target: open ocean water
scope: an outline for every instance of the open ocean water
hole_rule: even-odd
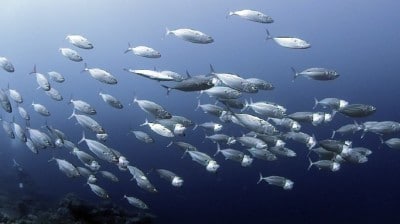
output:
[[[107,170],[119,177],[119,182],[112,182],[97,175],[97,184],[108,192],[110,199],[102,199],[92,192],[83,177],[69,178],[58,169],[55,161],[47,162],[54,157],[67,160],[76,166],[84,166],[66,147],[40,149],[38,154],[32,153],[22,141],[10,138],[0,130],[0,222],[16,223],[31,219],[31,223],[47,223],[34,218],[46,210],[60,216],[59,201],[71,192],[78,198],[99,206],[109,206],[113,203],[128,211],[150,217],[149,223],[399,223],[400,181],[400,152],[383,144],[377,134],[367,133],[361,138],[362,131],[343,137],[337,134],[335,139],[352,141],[353,147],[365,147],[373,152],[368,158],[368,162],[360,164],[342,163],[339,171],[319,170],[314,166],[308,171],[308,157],[315,161],[319,158],[303,144],[286,139],[286,146],[296,152],[297,156],[292,158],[279,157],[275,162],[255,159],[250,167],[243,167],[237,162],[227,160],[220,154],[213,157],[218,147],[203,136],[213,134],[200,128],[186,130],[186,135],[169,138],[158,135],[147,126],[139,126],[147,120],[153,121],[154,117],[140,109],[133,99],[148,100],[161,104],[171,114],[187,117],[197,124],[212,121],[224,125],[221,133],[238,137],[250,131],[236,124],[221,122],[217,117],[196,109],[198,102],[214,104],[216,100],[203,93],[172,90],[169,94],[161,85],[173,86],[176,82],[160,82],[126,72],[122,69],[171,70],[183,75],[188,71],[192,75],[209,75],[211,63],[217,72],[235,73],[244,78],[256,77],[272,83],[275,89],[251,94],[245,92],[239,100],[268,101],[277,103],[287,108],[286,114],[303,111],[332,113],[318,105],[314,110],[314,98],[335,97],[349,102],[372,105],[377,108],[374,114],[361,118],[353,118],[337,113],[331,122],[314,126],[303,122],[301,131],[315,136],[317,140],[329,139],[333,130],[356,121],[360,124],[369,121],[400,121],[399,88],[400,30],[398,26],[400,2],[394,0],[374,1],[350,0],[246,1],[242,0],[222,1],[202,0],[142,1],[138,0],[96,1],[83,0],[61,1],[1,0],[0,5],[1,37],[0,42],[0,56],[9,59],[16,69],[12,74],[0,68],[0,86],[8,95],[7,86],[20,92],[25,102],[21,104],[30,114],[30,127],[44,131],[45,123],[64,132],[76,145],[85,130],[87,139],[96,139],[95,134],[77,124],[75,118],[68,119],[73,110],[70,99],[81,99],[91,104],[98,113],[92,117],[104,127],[109,136],[104,144],[122,153],[132,165],[141,169],[159,192],[152,194],[138,187],[128,171],[120,171],[116,165],[97,158],[102,170]],[[188,142],[214,158],[221,167],[216,173],[211,173],[193,160],[175,145],[167,147],[171,140]],[[55,101],[38,88],[34,74],[29,75],[35,65],[38,73],[57,71],[65,77],[65,83],[50,82],[63,96],[63,101]],[[320,81],[299,77],[293,82],[292,66],[300,71],[313,67],[335,69],[340,75],[336,80]],[[189,28],[201,31],[211,36],[215,42],[207,44],[195,44],[164,33],[168,29]],[[282,36],[298,37],[310,43],[311,49],[292,49],[281,47],[272,40],[266,40],[266,28],[273,37]],[[271,16],[275,22],[268,24],[257,23],[235,16],[227,16],[229,12],[244,9],[256,10]],[[84,70],[84,62],[90,68],[99,67],[109,72],[117,78],[118,84],[109,86],[94,79]],[[287,190],[262,182],[257,184],[260,171],[264,176],[279,175],[294,181],[293,189]],[[163,56],[155,59],[124,53],[129,43],[133,46],[144,45],[156,49]],[[184,179],[183,187],[177,188],[160,178],[154,170],[160,168],[172,171]],[[64,38],[71,34],[80,34],[94,44],[94,49],[79,49]],[[25,128],[25,122],[18,114],[17,104],[10,99],[13,111],[9,113],[1,109],[2,120],[17,123]],[[115,109],[103,102],[98,92],[110,93],[121,101],[124,109]],[[58,51],[62,47],[74,49],[83,57],[82,63],[69,60]],[[149,210],[141,210],[129,204],[123,195],[138,197],[149,206]],[[147,144],[136,139],[130,130],[146,131],[156,142]],[[33,110],[32,102],[44,104],[52,115],[45,117]],[[246,148],[237,143],[227,147],[240,150],[249,155]],[[384,140],[400,136],[399,131],[383,136]],[[247,113],[267,119],[249,109],[243,112],[233,109],[237,113]],[[83,142],[78,148],[93,155]],[[19,171],[13,164],[13,158],[21,166]],[[86,214],[86,223],[94,223]],[[74,223],[80,221],[80,216],[74,216]],[[107,221],[96,221],[102,223],[118,223]]]

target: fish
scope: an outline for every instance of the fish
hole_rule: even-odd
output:
[[[361,135],[362,139],[364,135],[366,132],[371,132],[383,136],[381,135],[386,135],[393,134],[400,131],[400,123],[395,121],[381,121],[375,123],[369,127],[368,127],[364,125],[363,130],[364,132],[362,136]]]
[[[152,115],[156,118],[161,119],[170,119],[172,116],[172,114],[170,113],[160,105],[152,101],[148,100],[139,100],[135,95],[133,102],[133,103],[137,103],[140,108],[144,111]]]
[[[57,163],[59,170],[64,173],[67,177],[71,178],[72,177],[76,177],[80,176],[80,174],[77,168],[72,164],[66,160],[62,159],[58,159],[54,157],[48,161],[50,162],[55,160]]]
[[[132,130],[131,132],[134,134],[137,139],[145,143],[153,143],[155,142],[153,138],[149,135],[146,133],[142,131],[136,131]]]
[[[277,186],[281,187],[285,190],[290,190],[293,188],[294,182],[286,178],[279,176],[273,176],[263,177],[263,176],[260,172],[260,177],[257,183],[258,184],[263,180],[267,182],[268,184]]]
[[[68,119],[70,119],[73,117],[75,117],[78,123],[79,124],[83,127],[92,131],[96,133],[101,133],[99,134],[105,133],[105,131],[103,127],[96,121],[90,117],[86,115],[75,114],[75,108],[72,113]]]
[[[180,82],[184,80],[185,78],[184,76],[176,72],[167,70],[164,70],[160,71],[161,74],[166,75],[172,78],[174,80],[172,81],[179,82]]]
[[[138,56],[139,56],[147,58],[160,58],[161,56],[161,54],[157,51],[154,49],[150,47],[144,46],[140,46],[132,47],[130,43],[128,43],[128,48],[124,53],[132,52],[134,54]]]
[[[199,109],[199,108],[205,113],[213,115],[218,117],[221,116],[224,110],[222,107],[212,104],[201,104],[199,98],[197,106],[195,110],[195,111]]]
[[[181,187],[183,185],[184,181],[183,179],[174,173],[168,170],[164,169],[156,169],[156,171],[160,176],[162,178],[172,183],[170,184],[175,187]]]
[[[386,144],[389,148],[396,149],[400,149],[400,138],[392,138],[388,139],[385,141],[382,140],[382,143]]]
[[[277,160],[277,159],[276,155],[275,155],[266,149],[248,148],[247,149],[251,155],[255,158],[267,161],[273,161]]]
[[[43,116],[49,116],[51,115],[47,108],[44,105],[32,102],[33,109],[38,113]]]
[[[336,98],[325,98],[321,100],[319,100],[316,98],[314,98],[314,102],[315,102],[313,109],[314,109],[319,105],[320,105],[325,108],[329,108],[333,110],[338,110],[348,105],[349,103],[348,101]]]
[[[1,106],[5,112],[10,113],[12,112],[12,109],[10,101],[7,95],[3,89],[0,89],[0,102]]]
[[[320,146],[329,151],[336,152],[334,153],[340,154],[342,151],[347,149],[351,147],[352,143],[351,141],[342,141],[330,139],[326,139],[324,140],[320,140],[318,143]]]
[[[352,117],[364,117],[369,116],[375,113],[376,111],[376,107],[371,105],[361,104],[349,104],[339,109],[338,112],[347,116]]]
[[[269,147],[268,150],[276,155],[284,156],[285,157],[296,157],[296,152],[288,148],[284,147],[279,147],[273,146],[275,147]]]
[[[290,118],[286,117],[285,117],[281,119],[277,118],[268,118],[277,126],[279,126],[287,130],[296,132],[300,131],[301,127],[301,124],[298,122]]]
[[[169,35],[173,35],[184,40],[192,43],[201,44],[208,44],[214,42],[214,39],[210,36],[200,31],[187,28],[182,28],[174,30],[169,30],[167,27],[166,30],[166,36]]]
[[[217,123],[211,122],[204,122],[204,123],[197,125],[192,129],[194,130],[199,126],[207,130],[213,131],[214,132],[218,132],[222,130],[223,126],[223,125]]]
[[[308,170],[310,170],[312,166],[315,166],[319,168],[319,169],[323,169],[332,170],[330,171],[335,172],[339,170],[341,166],[340,163],[334,161],[328,160],[319,160],[315,162],[311,162],[313,161],[309,158],[309,165]]]
[[[255,85],[256,86],[258,90],[271,90],[275,89],[274,85],[271,83],[261,79],[257,78],[247,78],[246,81],[250,83]]]
[[[353,134],[358,131],[363,130],[363,129],[362,125],[360,125],[356,122],[353,123],[355,124],[350,124],[344,125],[333,131],[331,138],[332,139],[333,139],[336,133],[340,133],[342,136],[350,134]]]
[[[123,109],[123,105],[122,104],[118,99],[113,96],[112,95],[100,92],[99,93],[99,94],[105,103],[106,103],[112,107],[118,109]]]
[[[21,117],[27,121],[31,120],[30,119],[30,115],[29,114],[22,106],[18,105],[18,111]]]
[[[174,135],[179,136],[183,136],[187,135],[185,133],[186,127],[180,123],[177,122],[170,119],[157,119],[153,122],[160,124],[170,130]]]
[[[244,19],[255,22],[262,23],[273,23],[274,21],[271,17],[261,12],[255,10],[245,9],[244,10],[232,11],[227,14],[230,16],[237,16]]]
[[[8,85],[8,92],[11,99],[18,104],[24,103],[23,102],[23,98],[21,94],[16,90],[14,89],[10,89]]]
[[[317,143],[317,142],[314,135],[310,136],[309,134],[302,132],[288,132],[284,134],[281,136],[287,139],[291,139],[291,140],[305,144],[310,149],[314,147]]]
[[[138,208],[143,209],[147,209],[149,208],[144,202],[137,198],[131,196],[129,197],[125,195],[124,194],[124,198],[126,198],[129,204],[130,204]]]
[[[304,40],[296,37],[284,36],[282,36],[272,37],[269,32],[267,28],[266,30],[267,34],[266,40],[268,40],[272,39],[279,45],[286,48],[295,49],[306,49],[311,47],[311,44]]]
[[[188,75],[188,78],[180,82],[175,84],[174,86],[170,86],[162,85],[160,85],[166,89],[167,89],[167,95],[169,95],[170,91],[173,90],[177,90],[187,92],[191,92],[205,90],[209,89],[213,87],[214,87],[213,81],[213,78],[209,76],[193,76]]]
[[[127,166],[130,173],[132,174],[134,180],[135,179],[136,181],[138,186],[143,189],[151,193],[155,193],[159,192],[157,190],[151,183],[148,179],[146,175],[144,175],[143,171],[142,171],[136,167],[132,166]]]
[[[40,88],[44,90],[45,91],[49,91],[51,87],[49,82],[45,76],[45,75],[42,74],[37,72],[36,67],[36,65],[34,65],[33,71],[28,74],[35,74],[36,76],[36,81]]]
[[[60,83],[63,83],[65,80],[64,76],[59,73],[55,71],[51,71],[46,74],[48,74],[50,79],[53,81]]]
[[[49,147],[50,147],[54,148],[55,146],[50,136],[40,130],[27,127],[28,132],[31,140],[36,147],[43,149]]]
[[[267,143],[266,143],[262,140],[255,137],[243,135],[243,136],[235,138],[237,142],[239,142],[242,146],[252,148],[265,149],[269,148],[268,147]]]
[[[236,99],[241,97],[242,95],[242,93],[240,91],[233,89],[229,87],[223,86],[215,86],[211,88],[206,90],[203,90],[199,93],[205,93],[211,97],[226,99]]]
[[[353,148],[347,148],[349,149],[345,149],[338,155],[342,158],[347,162],[359,164],[364,163],[368,161],[368,159],[366,155],[356,150],[351,149]]]
[[[236,142],[236,141],[235,137],[232,137],[225,134],[215,134],[208,136],[209,135],[205,135],[205,139],[208,139],[215,143],[224,143],[228,145],[235,144]]]
[[[180,149],[184,150],[184,155],[183,153],[182,159],[186,154],[187,152],[192,151],[199,151],[196,149],[198,148],[194,146],[189,143],[184,142],[180,141],[174,142],[175,141],[171,141],[166,147],[170,147],[173,144],[177,145]]]
[[[25,129],[22,128],[19,124],[14,122],[14,118],[12,123],[13,127],[13,131],[16,137],[22,142],[26,142],[27,140],[26,134],[25,133]]]
[[[258,117],[248,114],[244,114],[234,113],[232,116],[232,121],[236,124],[240,125],[251,131],[253,131],[260,134],[266,134],[273,135],[278,133],[278,130],[271,124],[267,121]]]
[[[1,119],[3,129],[8,136],[9,138],[14,139],[15,139],[15,134],[13,130],[12,124],[9,122],[5,120],[0,116],[0,121]]]
[[[59,48],[60,53],[65,57],[72,61],[76,62],[80,62],[84,59],[78,54],[78,52],[72,49],[68,48]]]
[[[16,70],[15,69],[13,65],[10,60],[5,57],[0,57],[0,67],[1,67],[6,71],[10,73],[12,73]]]
[[[188,151],[189,154],[193,161],[194,161],[200,164],[201,165],[205,166],[207,171],[213,173],[217,172],[220,166],[216,161],[211,158],[211,157],[204,153],[199,151]]]
[[[88,39],[80,35],[67,35],[65,39],[69,41],[72,44],[77,47],[84,49],[93,49],[94,46],[93,45]]]
[[[72,104],[75,110],[77,110],[84,113],[88,115],[95,115],[97,112],[94,107],[93,107],[88,103],[86,101],[80,100],[76,100],[70,99],[69,104]]]
[[[298,122],[301,122],[310,123],[315,126],[319,125],[324,122],[325,118],[325,113],[323,112],[294,112],[296,113],[289,114],[287,117],[294,120]]]
[[[109,199],[110,197],[106,191],[106,190],[95,184],[92,184],[88,182],[89,183],[87,183],[92,191],[93,192],[98,196],[104,199]]]
[[[221,153],[225,158],[225,159],[230,160],[237,162],[238,162],[242,165],[240,166],[246,167],[250,166],[252,164],[253,160],[249,155],[246,155],[242,152],[241,151],[229,148],[225,149],[221,149],[218,143],[217,146],[217,150],[215,154],[214,153],[214,158],[217,154]]]
[[[241,92],[252,93],[257,93],[258,91],[257,85],[251,82],[250,82],[236,74],[224,73],[216,73],[212,65],[210,63],[210,75],[211,75],[215,77],[225,85],[233,89],[237,90]]]
[[[50,96],[53,100],[60,101],[64,100],[63,99],[62,95],[60,94],[58,90],[53,87],[51,87],[50,90],[45,92],[46,94],[46,95]]]
[[[27,141],[25,143],[27,147],[32,153],[36,154],[40,153],[39,152],[37,148],[30,138],[27,138]]]
[[[114,85],[118,83],[117,79],[110,73],[102,69],[98,68],[88,68],[86,62],[84,65],[84,69],[82,72],[86,71],[87,72],[95,79],[103,83],[107,84]]]
[[[144,123],[139,126],[143,126],[147,125],[149,126],[151,130],[160,135],[164,137],[173,137],[175,136],[172,131],[167,128],[164,126],[160,124],[151,122],[148,122],[147,118]]]
[[[119,182],[119,180],[117,176],[116,176],[112,173],[108,171],[99,171],[100,174],[105,178],[113,182]]]
[[[73,150],[71,153],[77,157],[82,163],[83,164],[87,167],[94,171],[97,171],[97,168],[100,168],[100,166],[96,166],[99,164],[97,162],[94,157],[87,153],[83,151],[76,149],[77,150]],[[94,161],[95,163],[96,161],[97,165],[93,163]]]
[[[230,108],[239,109],[241,110],[242,109],[245,107],[245,104],[241,101],[237,99],[225,99],[219,98],[216,100],[221,103]]]
[[[175,121],[181,124],[185,127],[189,127],[195,125],[195,123],[189,119],[185,117],[182,116],[172,115],[173,116],[169,119]]]
[[[114,162],[118,161],[118,158],[117,157],[111,149],[105,145],[99,142],[94,140],[88,139],[85,136],[85,131],[84,133],[83,131],[81,140],[77,143],[80,144],[83,142],[85,142],[90,151],[94,153],[98,158],[105,160],[109,162]]]
[[[149,79],[160,81],[174,81],[175,79],[174,77],[170,76],[170,74],[157,71],[153,70],[147,70],[143,69],[139,70],[131,69],[124,68],[124,71],[138,75]]]
[[[274,103],[264,101],[254,102],[253,101],[251,97],[250,100],[250,104],[246,99],[245,101],[244,108],[241,110],[243,111],[247,109],[247,108],[251,108],[255,113],[265,116],[275,118],[283,118],[285,115],[286,109]]]
[[[299,73],[295,68],[291,67],[292,70],[294,74],[293,82],[297,77],[302,76],[307,77],[307,78],[320,81],[325,81],[337,79],[340,76],[335,70],[323,68],[309,68]]]

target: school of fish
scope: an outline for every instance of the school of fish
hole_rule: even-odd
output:
[[[157,138],[171,138],[168,147],[182,149],[182,155],[176,158],[190,158],[198,164],[204,167],[205,172],[215,173],[220,169],[222,160],[229,160],[247,169],[256,160],[272,162],[278,159],[296,157],[296,150],[285,147],[287,140],[304,144],[303,148],[309,151],[309,165],[305,170],[313,168],[335,172],[340,170],[342,163],[365,163],[373,150],[359,146],[353,146],[352,141],[334,138],[344,136],[348,138],[358,132],[376,134],[386,146],[395,149],[400,149],[400,138],[386,138],[400,131],[400,123],[395,121],[371,121],[360,123],[355,119],[372,115],[376,111],[375,107],[364,102],[349,102],[345,99],[334,98],[314,99],[315,106],[309,110],[289,113],[286,107],[275,102],[261,101],[253,101],[251,95],[274,90],[275,86],[271,83],[258,77],[247,77],[237,74],[216,71],[210,64],[210,72],[203,75],[192,76],[188,72],[184,75],[175,72],[141,68],[120,68],[139,79],[144,78],[155,80],[153,88],[165,88],[168,95],[173,91],[188,92],[199,92],[201,97],[204,94],[215,100],[216,104],[202,104],[199,98],[197,108],[193,108],[197,113],[201,111],[209,115],[209,122],[197,123],[188,118],[171,113],[159,102],[133,97],[131,104],[137,104],[142,111],[151,116],[139,126],[132,128],[131,132],[137,140],[147,144],[157,143]],[[29,150],[36,154],[45,148],[66,148],[82,163],[78,164],[69,162],[70,158],[49,157],[49,162],[56,163],[59,170],[69,178],[84,178],[90,190],[99,197],[106,199],[111,198],[105,189],[97,184],[98,177],[117,183],[120,178],[118,174],[102,169],[102,163],[115,164],[121,172],[129,172],[139,188],[150,193],[158,193],[157,186],[153,185],[147,173],[130,163],[128,158],[118,151],[107,145],[107,139],[110,133],[95,118],[97,111],[92,105],[76,96],[67,102],[71,107],[71,114],[68,119],[76,121],[82,128],[82,138],[77,142],[70,141],[62,130],[57,129],[46,123],[41,127],[30,127],[31,111],[45,117],[54,115],[43,105],[37,102],[31,102],[31,108],[18,91],[9,87],[0,90],[0,103],[4,112],[14,115],[12,120],[0,118],[5,134],[14,141],[24,142]],[[80,49],[89,51],[95,47],[86,37],[74,34],[65,38],[76,50],[64,47],[58,49],[61,55],[74,62],[84,62],[82,73],[90,75],[93,79],[106,85],[118,85],[117,77],[103,68],[89,67],[84,59],[79,54]],[[40,73],[35,64],[30,74],[35,76],[38,87],[55,101],[64,101],[63,95],[53,87],[52,82],[62,83],[66,80],[63,75],[55,71]],[[353,119],[333,132],[330,139],[316,139],[313,133],[305,133],[301,131],[303,125],[317,126],[332,121],[338,113]],[[211,44],[215,41],[213,37],[203,32],[190,28],[166,29],[166,35],[196,44]],[[306,68],[301,71],[292,67],[293,81],[301,77],[317,81],[333,81],[341,76],[338,72],[330,68]],[[247,9],[227,13],[226,18],[232,20],[236,17],[261,24],[276,23],[272,17],[261,12]],[[296,50],[311,48],[310,43],[297,37],[285,36],[272,36],[267,28],[265,40],[274,40],[279,46]],[[206,132],[205,139],[215,143],[215,154],[189,142],[184,141],[185,136],[202,128]],[[263,181],[286,190],[292,190],[295,184],[290,178],[270,174],[266,176],[259,172],[259,181],[255,180],[254,185]],[[152,60],[162,57],[160,52],[148,46],[134,46],[129,43],[124,53],[129,53]],[[183,187],[184,178],[170,170],[159,168],[153,171],[174,187]],[[100,90],[98,95],[106,104],[115,109],[120,110],[126,108],[118,98]],[[136,197],[122,193],[121,197],[125,198],[129,204],[141,209],[147,209],[152,207]],[[0,57],[0,67],[7,73],[16,72],[12,63],[7,57]],[[239,136],[230,136],[223,133],[224,126],[228,124],[246,134]],[[85,137],[89,131],[97,137],[93,139]],[[317,108],[322,111],[313,111]],[[17,122],[18,115],[21,119]]]

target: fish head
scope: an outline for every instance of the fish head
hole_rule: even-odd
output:
[[[172,185],[176,187],[180,187],[182,186],[184,181],[183,180],[183,179],[177,176],[175,176],[172,180]]]
[[[55,140],[55,145],[58,147],[63,147],[64,144],[62,139],[58,138]]]
[[[220,124],[215,124],[213,130],[215,131],[213,132],[218,132],[222,130],[223,126]]]
[[[348,105],[350,103],[347,101],[343,100],[339,100],[339,109],[344,107]]]
[[[92,174],[90,174],[87,180],[87,182],[93,184],[97,182],[97,178]]]
[[[331,114],[327,113],[324,114],[324,120],[323,118],[324,122],[328,122],[332,121],[333,117]]]
[[[241,166],[246,167],[250,166],[252,164],[253,160],[253,158],[248,155],[244,155],[243,160],[242,158]]]
[[[316,139],[313,135],[311,138],[310,136],[306,144],[307,145],[309,149],[313,148],[317,143]]]
[[[101,141],[106,141],[108,137],[108,134],[106,133],[97,133],[96,136],[97,139]]]
[[[291,130],[296,132],[299,131],[300,131],[301,127],[300,123],[299,123],[295,121],[294,121],[291,126]]]
[[[14,72],[15,70],[14,66],[9,62],[3,65],[3,69],[7,71],[8,72]]]
[[[96,161],[92,161],[90,164],[89,168],[93,171],[98,171],[100,168],[100,166],[98,162]]]
[[[340,168],[340,163],[336,162],[333,162],[331,166],[331,171],[333,171],[334,172],[339,170]]]
[[[247,82],[245,83],[244,84],[243,89],[245,92],[252,93],[257,93],[258,91],[258,89],[256,85],[252,83]]]
[[[279,147],[284,147],[286,143],[283,141],[279,139],[278,139],[275,144],[275,147],[281,148]]]
[[[371,112],[375,112],[376,111],[376,107],[372,106],[373,105],[368,105],[366,108],[367,111]]]
[[[210,160],[207,165],[206,168],[207,171],[213,173],[215,173],[218,169],[221,166],[214,160]]]
[[[179,135],[183,135],[185,130],[186,130],[186,127],[181,124],[179,124],[179,123],[175,125],[174,128],[174,134]]]
[[[286,179],[283,187],[284,190],[291,190],[293,188],[294,182],[288,179]]]

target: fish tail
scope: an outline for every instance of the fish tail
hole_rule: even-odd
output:
[[[333,139],[336,133],[336,131],[334,129],[331,136],[331,139]]]
[[[146,118],[144,123],[139,126],[144,126],[149,124],[148,119]]]
[[[128,41],[128,49],[124,51],[125,54],[129,52],[130,50],[131,52],[131,45]]]
[[[197,111],[200,107],[201,106],[200,99],[198,101],[197,108],[196,106],[195,111]]]
[[[291,67],[291,69],[294,74],[292,82],[294,82],[294,81],[299,75],[300,74],[296,71],[294,67]]]
[[[67,118],[70,119],[76,115],[75,110],[74,108],[72,114]]]
[[[165,95],[169,95],[169,94],[172,89],[172,88],[165,85],[160,85],[163,87],[167,89],[167,94]]]
[[[234,15],[234,12],[230,11],[227,16],[226,18],[228,18],[230,16]]]
[[[80,141],[77,143],[79,144],[86,140],[85,136],[85,132],[83,130],[82,135],[82,137]]]
[[[313,164],[313,163],[310,157],[308,157],[309,163],[308,169],[306,170],[310,170]]]
[[[244,106],[241,110],[242,113],[243,111],[247,110],[251,103],[252,102],[249,103],[246,98],[245,101]]]
[[[215,154],[213,155],[214,157],[219,153],[221,152],[220,146],[218,142],[217,145],[217,150]]]
[[[197,129],[198,125],[199,124],[195,124],[194,128],[192,129],[193,131]]]
[[[57,159],[54,157],[53,157],[49,160],[47,161],[49,162],[51,162]]]
[[[270,34],[269,30],[267,28],[266,31],[266,40],[272,39],[273,38]]]
[[[172,141],[165,147],[169,147],[175,142]]]
[[[210,73],[213,73],[211,74],[215,73],[215,71],[212,64],[209,65],[210,69]]]
[[[84,69],[80,72],[82,73],[86,71],[88,71],[87,63],[84,63]]]
[[[259,179],[257,183],[258,184],[262,181],[264,177],[263,178],[261,171],[259,174]]]
[[[318,99],[315,97],[314,96],[314,101],[315,103],[313,109],[315,109],[319,103]]]
[[[28,74],[33,74],[37,73],[36,70],[36,64],[34,64],[33,70]]]
[[[166,28],[166,32],[165,36],[172,34],[174,33],[168,29],[170,28],[166,27],[165,30]]]

